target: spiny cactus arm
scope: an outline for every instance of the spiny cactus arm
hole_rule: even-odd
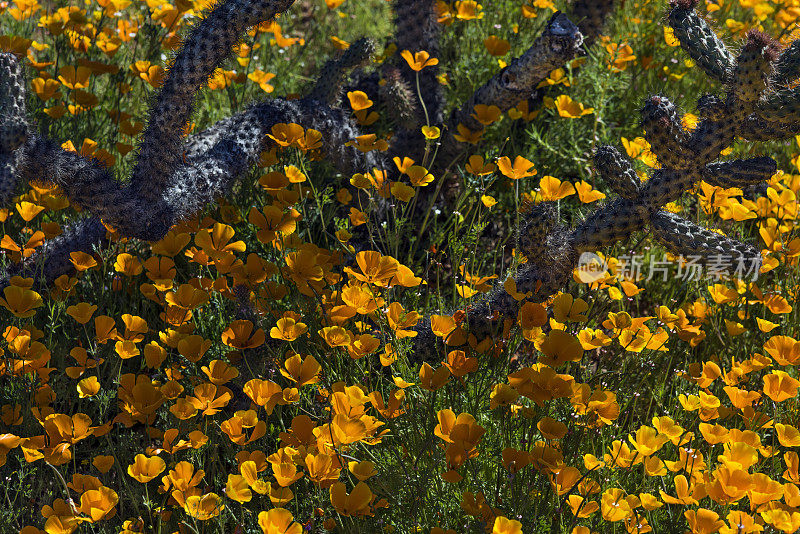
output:
[[[154,229],[150,221],[160,217],[166,221],[150,241],[160,239],[173,224],[192,215],[205,205],[226,194],[235,182],[252,166],[267,143],[267,135],[274,124],[295,122],[323,133],[323,147],[345,173],[355,168],[365,168],[376,163],[371,157],[343,144],[359,134],[343,111],[324,107],[316,100],[293,100],[275,99],[254,105],[242,112],[223,120],[211,127],[212,133],[201,132],[198,136],[202,141],[195,144],[197,148],[190,165],[182,165],[174,174],[159,203],[151,205],[136,197],[123,197],[125,190],[115,189],[118,198],[108,204],[95,203],[93,212],[105,214],[104,221],[122,222],[126,225],[116,229],[127,237],[144,235],[142,228]],[[15,273],[33,276],[40,287],[47,287],[56,277],[74,270],[68,254],[73,251],[89,251],[93,245],[101,244],[106,232],[97,215],[83,220],[61,236],[47,242],[35,255],[12,267],[0,280],[0,290]],[[55,176],[54,182],[75,183],[84,174],[99,175],[107,172],[97,162],[63,150],[57,144],[37,136],[32,145],[39,155],[47,151],[60,161],[45,166],[65,173],[64,180]],[[86,183],[90,197],[99,193],[95,190],[99,180]],[[34,175],[43,170],[29,164],[23,170]],[[33,158],[24,158],[29,163],[37,160]]]
[[[774,71],[770,79],[769,84],[776,87],[785,86],[800,77],[800,40],[794,40],[790,45],[783,50],[775,64]]]
[[[344,112],[321,105],[318,100],[294,100],[274,99],[254,105],[242,112],[218,122],[206,131],[196,134],[198,138],[190,165],[183,165],[176,170],[159,203],[152,205],[137,197],[124,198],[125,190],[115,189],[118,198],[108,204],[95,203],[93,212],[104,214],[103,221],[122,222],[125,226],[114,228],[127,237],[144,235],[142,228],[153,230],[152,220],[160,218],[165,221],[149,241],[159,240],[175,222],[191,216],[205,205],[225,195],[255,162],[267,143],[266,134],[278,123],[298,123],[323,133],[323,148],[343,172],[351,172],[355,168],[368,168],[376,164],[373,157],[343,144],[360,134]],[[34,277],[38,286],[46,289],[58,276],[74,271],[69,255],[73,251],[90,251],[93,245],[101,245],[105,236],[105,228],[96,215],[80,222],[60,236],[48,242],[33,256],[10,268],[0,279],[0,290],[15,273]],[[47,150],[60,161],[46,165],[65,173],[65,180],[57,179],[70,185],[69,177],[80,179],[86,173],[96,176],[105,172],[99,163],[63,150],[53,142],[38,137],[32,142],[42,144],[44,148],[33,148],[40,154]],[[35,175],[42,169],[29,165],[24,170]],[[99,182],[95,180],[85,185],[90,189],[89,196],[98,192],[91,193]],[[26,162],[38,161],[33,158],[24,158]]]
[[[119,184],[110,172],[96,162],[82,161],[76,156],[62,150],[52,141],[38,137],[24,147],[24,162],[20,163],[19,173],[31,179],[47,179],[60,186],[72,202],[91,211],[129,237],[151,240],[161,239],[175,221],[174,207],[164,195],[178,167],[182,165],[182,128],[191,115],[195,95],[220,62],[228,55],[244,29],[274,16],[291,5],[292,0],[225,0],[215,6],[193,30],[173,62],[151,109],[149,123],[139,147],[139,156],[130,184]]]
[[[734,65],[734,58],[725,45],[705,19],[694,10],[698,0],[670,0],[671,9],[667,17],[668,22],[681,46],[703,71],[718,82],[724,82]]]
[[[14,55],[10,53],[0,53],[0,205],[6,205],[12,197],[17,182],[16,171],[18,164],[18,148],[28,139],[28,126],[25,102],[26,94],[24,78],[19,63]]]
[[[216,5],[192,30],[167,71],[166,77],[150,109],[148,123],[138,148],[138,159],[131,178],[131,183],[136,193],[149,201],[158,202],[163,192],[168,186],[176,168],[182,164],[183,142],[181,135],[191,116],[196,95],[214,71],[232,52],[233,47],[247,28],[273,18],[290,7],[294,0],[224,0]]]
[[[447,133],[443,138],[438,159],[448,165],[459,152],[462,146],[454,137],[458,132],[458,126],[462,125],[474,132],[483,130],[484,126],[472,116],[476,105],[497,106],[503,113],[531,94],[539,83],[548,76],[551,71],[562,66],[575,57],[580,48],[583,38],[577,27],[562,13],[556,12],[549,20],[543,31],[530,48],[521,56],[512,60],[508,66],[503,69],[481,86],[461,107],[454,110],[447,122]]]
[[[777,172],[777,163],[770,157],[757,157],[744,160],[738,160],[708,164],[703,172],[702,179],[712,185],[724,188],[730,188],[734,187],[741,188],[759,184],[768,180]]]
[[[730,97],[734,99],[736,104],[734,111],[737,122],[743,119],[754,111],[756,103],[767,88],[767,82],[773,70],[773,66],[779,57],[780,49],[780,43],[767,34],[756,30],[750,30],[747,34],[747,39],[737,56],[734,68],[726,84]]]
[[[62,234],[45,242],[32,256],[17,264],[9,266],[6,272],[0,279],[0,291],[9,285],[10,278],[17,275],[34,279],[34,289],[41,292],[48,290],[59,276],[73,273],[75,269],[71,261],[70,254],[75,251],[92,253],[96,247],[101,246],[106,242],[106,228],[96,216],[89,216],[72,223],[64,229]]]
[[[767,121],[753,114],[744,122],[738,134],[744,139],[751,141],[767,141],[785,139],[791,138],[800,133],[800,120],[793,120],[789,119],[783,122],[779,122]]]
[[[667,98],[659,95],[655,95],[647,99],[641,113],[642,117],[641,125],[645,132],[645,138],[650,145],[651,150],[657,157],[660,164],[667,168],[676,168],[685,169],[692,165],[691,154],[684,149],[686,141],[686,134],[682,125],[682,120],[675,105]]]
[[[224,135],[229,131],[237,115],[233,115],[219,120],[202,131],[193,134],[187,137],[184,147],[184,151],[186,162],[192,164],[205,153]]]
[[[673,0],[669,18],[686,49],[699,64],[725,85],[728,94],[723,98],[707,94],[699,98],[698,109],[703,119],[694,130],[686,131],[676,107],[663,96],[649,97],[642,111],[642,124],[653,151],[662,165],[646,183],[640,183],[631,163],[614,148],[601,146],[595,157],[595,166],[601,176],[620,196],[601,205],[571,232],[555,226],[542,237],[542,229],[552,221],[546,208],[523,215],[523,227],[533,234],[520,240],[520,249],[530,260],[514,274],[518,294],[531,294],[520,302],[499,286],[467,310],[469,329],[478,339],[499,333],[505,321],[515,321],[520,305],[526,300],[540,302],[567,285],[581,253],[597,251],[649,226],[657,240],[676,255],[697,256],[699,263],[713,264],[716,270],[743,278],[757,274],[761,258],[755,247],[696,225],[659,208],[677,199],[702,178],[716,185],[752,187],[771,177],[777,166],[769,157],[718,163],[722,150],[731,145],[737,135],[756,135],[769,139],[784,139],[786,132],[769,132],[779,124],[795,125],[800,122],[800,89],[797,94],[797,106],[782,110],[775,105],[775,122],[766,122],[762,112],[773,93],[767,81],[777,58],[775,41],[759,32],[748,32],[747,42],[734,59],[703,19],[694,13],[694,0]],[[420,323],[412,357],[416,361],[436,361],[442,358],[442,346],[432,332],[429,321]],[[782,95],[784,103],[793,99]],[[755,111],[756,102],[762,107]]]
[[[614,146],[600,146],[596,151],[593,159],[595,169],[600,175],[604,182],[616,193],[622,197],[627,198],[634,198],[639,194],[641,186],[641,181],[639,177],[636,173],[630,160],[623,156],[619,150]]]
[[[669,212],[660,210],[651,217],[651,229],[656,240],[674,255],[696,260],[697,264],[706,264],[715,263],[718,269],[732,275],[737,274],[741,275],[748,274],[756,276],[761,265],[761,254],[754,246],[704,228]]]
[[[570,8],[570,19],[575,22],[584,38],[583,46],[586,48],[590,47],[601,33],[610,15],[614,10],[616,6],[616,0],[576,0]]]
[[[359,39],[348,48],[340,58],[327,61],[317,81],[305,99],[310,100],[318,100],[332,105],[341,89],[342,80],[347,72],[357,67],[368,59],[374,52],[374,42],[367,39]],[[220,137],[231,134],[231,126],[235,123],[237,115],[222,119],[206,129],[189,137],[186,141],[184,148],[184,155],[188,163],[192,163],[199,157],[210,149]]]
[[[800,90],[796,87],[793,89],[787,89],[775,92],[767,96],[759,105],[757,111],[757,115],[763,119],[781,125],[790,122],[794,122],[794,119],[800,111]]]
[[[588,252],[597,251],[629,236],[633,233],[641,229],[647,224],[649,215],[648,206],[636,199],[627,199],[623,197],[619,197],[598,208],[585,220],[573,230],[571,238],[575,248],[581,252]]]
[[[175,221],[163,199],[147,200],[139,196],[130,185],[121,185],[114,177],[111,171],[98,161],[64,149],[56,142],[39,135],[32,135],[20,149],[22,152],[18,169],[18,177],[31,181],[50,183],[59,186],[72,203],[88,210],[127,237],[149,240],[159,240]]]
[[[751,31],[745,44],[732,67],[726,84],[727,94],[726,99],[705,95],[699,99],[698,109],[705,118],[690,132],[683,130],[680,117],[672,103],[663,96],[654,96],[648,99],[642,111],[642,124],[645,129],[645,135],[663,167],[677,169],[699,169],[719,158],[721,151],[730,145],[751,116],[760,95],[765,93],[767,88],[763,80],[768,76],[775,53],[774,41],[760,32]],[[800,113],[800,105],[796,114],[787,116],[795,123]]]
[[[341,91],[342,83],[346,74],[367,62],[375,52],[375,42],[364,37],[351,44],[339,58],[327,61],[321,70],[315,85],[307,96],[308,100],[318,100],[330,106],[336,102]]]
[[[484,128],[473,116],[475,104],[496,105],[503,113],[531,94],[538,84],[554,70],[574,58],[578,51],[583,38],[578,29],[563,13],[557,12],[551,17],[542,33],[524,54],[512,60],[510,64],[477,89],[470,99],[454,112],[449,122],[449,126],[456,127],[460,122],[475,132]]]

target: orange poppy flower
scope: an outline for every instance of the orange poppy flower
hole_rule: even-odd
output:
[[[413,53],[409,50],[403,50],[401,53],[401,57],[405,59],[411,69],[415,71],[420,71],[425,67],[438,65],[439,62],[437,58],[431,58],[429,53],[426,51],[420,51]]]
[[[29,222],[45,209],[44,207],[25,201],[16,204],[16,209],[25,222]]]
[[[254,71],[248,74],[247,78],[259,85],[259,86],[264,92],[269,93],[274,92],[274,86],[269,83],[277,74],[262,71],[259,69],[255,69]]]
[[[252,498],[252,492],[245,478],[241,475],[229,474],[227,480],[225,491],[226,496],[240,503],[244,503],[249,502]]]
[[[211,383],[215,385],[222,385],[239,376],[239,371],[234,367],[219,359],[215,359],[208,364],[210,365],[201,367],[202,372],[206,375]]]
[[[127,471],[130,476],[141,483],[146,483],[154,479],[166,469],[166,463],[159,456],[148,457],[143,454],[137,454],[134,459],[134,463],[129,465]]]
[[[468,162],[465,166],[465,169],[469,172],[478,176],[484,176],[490,174],[496,170],[497,170],[497,166],[492,163],[485,163],[484,158],[479,155],[471,155],[468,160]]]
[[[18,318],[25,318],[32,317],[36,312],[35,308],[42,306],[43,302],[41,296],[36,292],[30,289],[13,285],[5,288],[3,292],[5,298],[0,297],[0,304],[7,309]]]
[[[421,387],[429,391],[435,391],[445,385],[450,378],[450,372],[448,368],[444,366],[440,367],[434,371],[432,367],[425,361],[420,369],[419,373],[420,383]]]
[[[177,344],[178,352],[190,361],[194,363],[198,362],[209,349],[213,341],[205,339],[202,336],[194,334],[181,339]],[[232,334],[235,338],[236,334]]]
[[[270,330],[270,337],[274,339],[280,339],[288,341],[293,341],[308,331],[307,325],[301,322],[297,322],[295,318],[291,317],[283,317],[277,321],[276,326]]]
[[[79,381],[76,387],[80,398],[84,398],[91,397],[97,394],[100,389],[100,385],[96,376],[85,378]]]
[[[264,407],[268,414],[271,414],[274,408],[277,404],[282,403],[283,397],[283,392],[281,387],[276,383],[270,380],[252,379],[245,384],[243,389],[244,393],[256,404]]]
[[[277,123],[271,129],[271,134],[268,134],[268,137],[274,140],[279,145],[283,147],[290,146],[302,137],[304,133],[304,129],[301,125],[294,123],[287,124],[285,123]]]
[[[497,165],[502,174],[514,180],[536,175],[538,171],[534,168],[534,164],[522,156],[517,156],[512,166],[509,157],[504,156],[498,159]]]
[[[369,283],[380,286],[386,286],[395,274],[399,264],[396,259],[390,256],[384,256],[375,251],[361,251],[356,256],[356,262],[362,272],[359,273],[348,267],[345,268],[345,272],[362,282]]]
[[[196,519],[203,521],[217,517],[224,508],[223,500],[214,492],[202,495],[194,495],[187,498],[184,508],[188,515]]]
[[[294,521],[293,515],[288,510],[281,508],[274,508],[268,511],[263,511],[258,514],[258,523],[264,534],[302,534],[303,530],[303,525]]]
[[[186,398],[196,410],[202,410],[202,416],[209,416],[214,415],[219,412],[222,407],[226,406],[232,397],[231,391],[224,387],[220,388],[212,383],[204,383],[194,387],[194,395]]]
[[[79,510],[90,518],[90,522],[95,522],[113,517],[116,514],[115,507],[119,500],[117,493],[112,489],[101,485],[99,488],[86,491],[81,495],[80,503],[81,503]]]
[[[444,365],[451,373],[454,377],[461,378],[470,372],[474,372],[478,367],[478,359],[474,357],[467,357],[465,352],[461,350],[453,350],[448,353],[447,359]]]
[[[136,257],[127,253],[122,253],[118,255],[114,264],[114,268],[116,272],[120,272],[129,277],[135,276],[139,274],[144,270],[141,261]]]
[[[373,498],[373,494],[368,485],[364,482],[359,482],[350,494],[347,494],[345,485],[341,482],[337,482],[331,486],[329,491],[331,503],[339,514],[346,516],[359,515],[369,515],[369,504]]]
[[[62,84],[70,89],[83,89],[89,86],[88,78],[92,72],[87,68],[82,66],[75,67],[73,66],[63,66],[59,71],[58,79]]]
[[[481,141],[482,131],[473,131],[460,122],[457,126],[457,134],[454,134],[454,137],[457,141],[472,144],[474,145]]]
[[[293,382],[299,387],[319,382],[319,373],[321,369],[320,365],[314,357],[310,355],[303,360],[299,354],[289,357],[284,363],[284,367],[280,371],[282,375]]]
[[[798,387],[800,386],[800,381],[793,378],[783,371],[776,370],[771,373],[763,377],[764,384],[763,389],[764,393],[774,401],[779,403],[797,396]]]
[[[474,112],[470,115],[481,124],[487,126],[497,121],[501,116],[502,112],[498,106],[493,105],[478,104],[474,106]]]
[[[211,257],[215,257],[226,251],[233,252],[244,252],[247,248],[243,241],[230,242],[235,232],[231,226],[216,222],[211,230],[205,229],[199,230],[195,236],[195,243],[205,252]]]
[[[225,345],[240,350],[256,348],[260,346],[265,342],[266,336],[262,329],[253,330],[254,326],[252,322],[248,320],[234,320],[222,334],[222,340]]]

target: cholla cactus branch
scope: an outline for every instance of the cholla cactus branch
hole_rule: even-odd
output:
[[[549,20],[541,35],[537,38],[532,46],[521,56],[512,60],[509,65],[499,72],[478,89],[461,107],[454,110],[448,121],[448,134],[444,137],[439,152],[441,161],[448,165],[458,153],[461,146],[454,136],[458,133],[458,126],[461,125],[476,133],[485,127],[472,116],[476,105],[497,106],[503,113],[530,95],[540,82],[546,78],[552,70],[562,66],[573,58],[579,52],[583,38],[577,27],[562,13],[556,12]]]
[[[26,140],[28,136],[28,123],[25,115],[26,111],[25,102],[26,92],[21,69],[15,57],[9,53],[0,53],[0,202],[6,204],[13,193],[16,184],[17,150]]]
[[[482,130],[483,126],[473,116],[475,106],[480,104],[497,106],[503,113],[530,95],[539,83],[549,75],[551,71],[563,65],[575,57],[578,52],[583,39],[577,27],[563,13],[557,12],[551,17],[542,33],[528,50],[521,56],[512,60],[509,65],[495,75],[482,86],[450,117],[449,124],[453,127],[463,124],[474,131]]]
[[[769,83],[774,86],[779,87],[787,85],[792,81],[800,77],[800,41],[794,41],[781,53],[778,59],[775,63],[774,70]]]
[[[70,270],[69,251],[89,249],[90,243],[99,244],[106,235],[102,221],[118,230],[122,236],[154,241],[161,239],[175,222],[190,216],[204,205],[227,193],[235,181],[253,165],[268,142],[267,134],[276,123],[298,123],[323,133],[323,148],[332,162],[345,173],[375,165],[374,158],[344,144],[360,134],[344,110],[329,107],[321,98],[329,99],[338,89],[342,71],[364,61],[371,48],[365,39],[334,63],[335,75],[318,84],[310,96],[299,100],[276,99],[254,105],[242,112],[222,120],[187,141],[184,159],[172,171],[169,179],[155,198],[141,193],[142,183],[119,184],[108,169],[96,161],[62,149],[58,143],[38,135],[31,135],[16,151],[16,175],[29,180],[45,181],[58,185],[73,203],[92,212],[95,216],[78,225],[20,265],[14,267],[8,272],[40,273],[46,286],[54,277]],[[14,56],[4,55],[2,59],[8,72],[20,72]],[[6,128],[18,114],[3,114],[0,127]],[[193,71],[176,75],[195,82],[199,74]],[[18,90],[5,92],[12,95],[12,103],[21,101]],[[202,24],[218,24],[217,18],[209,17]],[[204,30],[198,26],[192,35],[203,34]],[[226,32],[221,32],[225,43],[231,40]],[[194,46],[204,49],[203,45],[185,45],[184,51]],[[17,110],[19,104],[3,107]],[[9,76],[9,80],[20,78]]]
[[[549,202],[541,202],[533,207],[526,216],[518,231],[519,239],[519,249],[526,257],[537,258],[547,254],[547,238],[549,233],[557,220],[557,209],[555,203]]]
[[[777,163],[770,157],[757,157],[749,159],[708,164],[702,175],[702,179],[712,185],[724,188],[744,188],[767,181],[777,172]]]
[[[691,157],[683,148],[687,138],[682,125],[682,120],[674,104],[666,98],[661,96],[653,96],[647,100],[642,110],[642,126],[645,132],[645,137],[662,166],[674,168],[686,168],[691,165]]]
[[[150,110],[148,124],[138,148],[138,160],[132,176],[131,183],[136,195],[155,203],[162,202],[161,195],[170,182],[175,169],[182,163],[182,133],[191,116],[196,95],[221,62],[231,54],[233,47],[247,28],[269,19],[289,8],[295,0],[227,0],[217,4],[191,32],[169,68],[165,79]]]
[[[734,58],[725,45],[705,19],[694,10],[698,0],[670,0],[672,8],[668,15],[668,21],[685,52],[692,58],[701,69],[718,82],[725,82],[730,71],[734,65]]]
[[[345,50],[341,57],[327,61],[321,70],[314,87],[306,97],[311,100],[318,100],[330,106],[338,100],[344,78],[352,70],[362,65],[371,58],[375,51],[375,44],[372,40],[362,37]]]
[[[108,197],[121,203],[97,204],[94,211],[109,215],[102,220],[124,223],[116,228],[123,235],[135,237],[142,227],[153,228],[148,222],[162,216],[164,233],[176,222],[193,214],[204,205],[224,195],[238,178],[254,163],[264,146],[265,135],[274,124],[296,122],[323,132],[324,144],[330,158],[344,173],[376,163],[353,148],[345,147],[344,143],[359,134],[342,111],[320,106],[317,100],[291,100],[275,99],[252,106],[247,110],[223,120],[197,135],[194,143],[190,143],[194,151],[188,164],[178,169],[164,195],[165,203],[152,206],[135,198],[126,199],[122,189]],[[55,278],[72,270],[69,251],[88,251],[93,243],[99,245],[105,236],[105,229],[96,215],[55,240],[53,246],[45,246],[22,264],[11,268],[5,278],[20,273],[44,276],[37,283],[46,288]],[[47,152],[59,160],[47,168],[63,173],[52,177],[62,182],[72,176],[91,175],[106,172],[98,163],[62,150],[53,142],[37,136],[33,150],[40,155]],[[36,176],[45,168],[36,164],[39,160],[24,157],[23,177]],[[132,217],[126,209],[137,209]]]
[[[755,103],[764,92],[767,86],[767,82],[773,66],[779,55],[780,44],[765,33],[752,29],[747,36],[747,41],[740,51],[736,61],[736,65],[728,81],[729,91],[742,108],[738,112],[745,115],[752,113]]]
[[[776,121],[767,121],[754,114],[745,119],[739,134],[742,138],[752,141],[766,141],[788,137],[800,134],[800,121],[789,119],[784,122]]]
[[[175,221],[170,209],[163,197],[151,201],[136,194],[136,189],[132,184],[122,185],[116,180],[110,170],[97,161],[63,149],[58,142],[34,134],[20,149],[22,153],[17,171],[20,178],[30,181],[45,181],[59,186],[72,203],[88,210],[127,236],[151,241],[160,239]]]
[[[741,278],[745,278],[747,274],[757,274],[761,264],[761,254],[755,247],[699,226],[672,213],[660,210],[651,217],[651,228],[654,236],[668,251],[677,256],[682,256],[702,264],[707,264],[718,261],[720,269],[732,275],[739,274]]]
[[[769,81],[776,63],[786,73],[795,71],[787,64],[792,55],[778,56],[775,41],[760,32],[749,32],[746,43],[734,59],[704,20],[693,11],[695,1],[674,0],[668,18],[686,51],[727,90],[724,98],[711,95],[701,96],[697,104],[703,119],[692,131],[685,129],[676,107],[663,96],[649,97],[642,111],[642,127],[661,166],[645,183],[641,183],[631,163],[614,147],[600,147],[595,156],[595,165],[602,178],[619,196],[604,203],[571,231],[555,225],[550,206],[537,207],[522,215],[521,231],[530,234],[519,239],[520,249],[529,259],[515,274],[516,292],[513,296],[502,287],[497,287],[467,310],[469,334],[475,334],[477,340],[498,334],[509,321],[515,322],[520,305],[526,301],[541,302],[568,283],[581,253],[597,251],[649,226],[657,240],[674,254],[692,258],[699,263],[713,264],[716,271],[743,277],[757,275],[761,262],[760,253],[755,247],[696,225],[660,208],[674,201],[703,178],[720,187],[754,187],[771,177],[777,167],[772,158],[762,157],[726,162],[715,162],[738,135],[780,140],[793,134],[777,125],[797,125],[800,121],[800,91],[776,93]],[[418,336],[412,357],[417,361],[436,361],[442,358],[441,345],[430,331],[430,323],[418,326]]]
[[[616,193],[625,198],[634,199],[638,194],[641,187],[641,181],[634,169],[630,161],[625,158],[616,147],[610,146],[601,146],[596,151],[594,157],[594,166],[606,184]]]

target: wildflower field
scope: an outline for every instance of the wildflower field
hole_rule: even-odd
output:
[[[479,533],[791,533],[800,531],[800,412],[798,408],[800,236],[796,229],[800,175],[800,42],[800,0],[498,0],[481,4],[473,0],[0,0],[0,533]]]

